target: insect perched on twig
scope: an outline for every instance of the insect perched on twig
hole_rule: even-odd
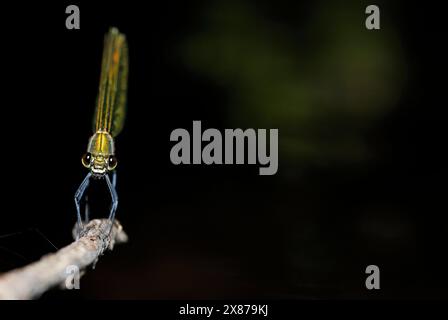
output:
[[[112,201],[109,217],[112,227],[118,203],[118,198],[116,190],[116,171],[117,161],[115,155],[114,137],[118,135],[123,128],[126,108],[127,83],[128,71],[128,50],[125,36],[119,32],[117,28],[111,28],[105,36],[100,80],[99,91],[94,119],[94,133],[90,138],[88,145],[87,151],[82,158],[82,165],[90,170],[82,182],[75,194],[75,201],[77,212],[78,237],[83,225],[81,215],[80,204],[85,191],[89,184],[91,177],[96,178],[105,178],[108,187],[111,195]],[[85,211],[85,222],[89,222],[89,215],[88,204],[86,204]],[[108,176],[111,175],[112,179]]]

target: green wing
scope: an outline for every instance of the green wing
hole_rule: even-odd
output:
[[[100,130],[108,132],[114,137],[120,133],[124,125],[126,110],[127,84],[128,72],[128,50],[125,36],[119,32],[117,28],[111,28],[105,36],[102,63],[99,91],[94,119],[94,133]]]

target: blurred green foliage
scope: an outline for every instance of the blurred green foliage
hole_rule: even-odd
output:
[[[271,18],[269,13],[249,1],[213,1],[207,3],[202,16],[201,28],[187,37],[181,47],[185,64],[193,71],[207,77],[216,84],[225,89],[229,97],[227,125],[231,127],[279,128],[280,167],[328,166],[363,161],[369,159],[369,151],[364,141],[364,133],[373,126],[396,105],[405,77],[402,50],[390,23],[386,26],[382,20],[382,30],[370,31],[365,28],[365,8],[355,1],[333,2],[316,2],[309,10],[306,19],[284,22]]]

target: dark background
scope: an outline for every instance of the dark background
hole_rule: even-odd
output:
[[[51,251],[70,243],[75,217],[73,195],[86,173],[80,161],[88,143],[98,84],[103,36],[110,26],[117,26],[128,38],[130,57],[128,113],[124,131],[116,138],[119,204],[117,216],[130,236],[130,242],[100,260],[94,272],[89,272],[81,279],[81,290],[48,292],[42,299],[100,298],[131,299],[218,298],[446,298],[446,210],[441,208],[446,194],[444,156],[445,60],[442,8],[427,3],[381,2],[381,31],[367,31],[364,26],[365,8],[370,3],[362,1],[246,1],[173,1],[143,5],[141,1],[2,5],[2,180],[0,238],[0,272],[22,266]],[[203,128],[279,128],[279,171],[275,176],[258,176],[258,165],[200,166],[173,166],[169,160],[171,131],[177,128],[191,129],[193,120],[201,120]],[[93,216],[106,217],[109,200],[104,182],[92,185]],[[381,291],[365,290],[365,268],[372,263],[381,269]],[[65,29],[65,7],[70,4],[80,5],[81,30]]]

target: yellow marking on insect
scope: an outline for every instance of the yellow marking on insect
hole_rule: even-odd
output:
[[[102,67],[96,113],[94,131],[103,130],[110,133],[114,138],[121,131],[124,122],[127,88],[128,62],[128,56],[126,39],[124,35],[118,32],[117,28],[112,28],[105,37]]]
[[[87,152],[91,154],[90,167],[93,172],[101,174],[107,172],[106,168],[112,171],[115,167],[108,166],[109,157],[114,156],[115,150],[113,138],[119,134],[124,124],[126,107],[128,67],[128,53],[126,37],[115,28],[111,28],[104,38],[104,47],[101,68],[99,90],[95,112],[93,129],[94,135],[90,138]]]

